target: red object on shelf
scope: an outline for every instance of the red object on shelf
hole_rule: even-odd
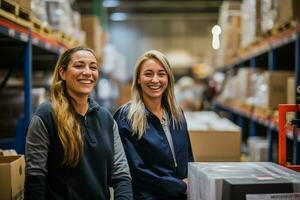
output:
[[[300,111],[300,105],[298,105],[298,109],[297,110],[297,106],[294,104],[279,104],[278,108],[279,114],[278,118],[279,122],[278,133],[278,161],[279,165],[281,165],[296,171],[300,172],[300,165],[288,165],[286,161],[286,135],[287,131],[286,122],[286,113],[289,112],[295,112],[298,110]]]

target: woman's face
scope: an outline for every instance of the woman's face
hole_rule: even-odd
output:
[[[76,97],[87,96],[91,93],[94,87],[95,86],[99,76],[98,66],[97,61],[95,57],[91,52],[83,50],[82,50],[75,52],[72,56],[70,61],[65,71],[61,68],[60,67],[59,73],[62,79],[65,80],[67,89],[69,95],[73,97],[76,96]]]
[[[155,100],[161,100],[162,96],[168,85],[168,75],[162,64],[157,60],[153,58],[145,61],[143,63],[140,68],[140,71],[138,79],[138,84],[140,84],[142,92],[142,95],[144,99]]]

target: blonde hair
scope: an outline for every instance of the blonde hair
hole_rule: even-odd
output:
[[[51,99],[54,116],[55,121],[57,126],[58,136],[63,148],[64,152],[64,157],[63,164],[66,164],[68,166],[75,167],[79,162],[83,154],[84,147],[83,146],[83,140],[81,132],[80,123],[76,116],[76,113],[66,89],[66,84],[64,80],[63,81],[59,74],[60,69],[66,71],[69,63],[71,61],[73,54],[79,51],[88,51],[95,55],[91,49],[83,47],[75,47],[65,51],[60,57],[55,67],[53,78],[51,86]]]
[[[140,139],[143,135],[147,127],[147,117],[145,114],[145,106],[141,96],[142,96],[142,90],[140,84],[139,85],[138,80],[140,73],[142,64],[146,61],[150,59],[155,59],[161,63],[166,72],[168,76],[168,85],[162,96],[162,106],[167,112],[171,114],[171,118],[173,122],[173,126],[178,125],[183,116],[180,107],[176,103],[174,93],[174,79],[172,71],[169,63],[165,55],[160,52],[156,50],[150,50],[145,53],[141,56],[137,62],[135,67],[133,80],[131,90],[131,105],[127,117],[130,121],[132,125],[133,135],[137,136]]]

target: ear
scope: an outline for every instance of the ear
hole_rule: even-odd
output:
[[[58,70],[58,74],[59,73],[61,79],[64,80],[65,80],[65,69],[64,71],[62,67],[61,66]]]
[[[139,85],[140,83],[140,79],[138,77],[137,82]]]

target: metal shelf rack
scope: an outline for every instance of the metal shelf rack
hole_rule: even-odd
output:
[[[233,68],[248,67],[262,68],[269,71],[284,70],[288,70],[295,71],[296,82],[296,86],[300,85],[300,24],[298,23],[295,27],[268,38],[255,44],[246,51],[230,61],[229,63],[221,67],[218,71],[222,71],[225,72]],[[233,105],[227,105],[222,102],[214,101],[213,104],[216,110],[225,112],[230,119],[242,127],[242,137],[243,141],[249,136],[256,136],[259,130],[264,129],[265,132],[268,139],[268,161],[274,161],[273,148],[275,143],[274,139],[278,137],[278,123],[266,116],[258,116],[253,114],[252,110],[245,110]],[[299,148],[297,148],[296,156],[300,158]]]
[[[0,148],[5,149],[14,149],[19,153],[24,153],[25,147],[25,132],[30,120],[32,113],[32,73],[34,69],[43,70],[52,70],[57,59],[60,53],[62,53],[67,47],[51,38],[35,32],[31,31],[31,28],[25,27],[8,20],[4,18],[0,17],[0,68],[7,71],[0,85],[0,92],[5,87],[8,80],[13,73],[18,70],[22,71],[23,77],[24,104],[19,106],[23,106],[23,113],[22,117],[18,118],[16,124],[16,130],[15,137],[0,139]]]

